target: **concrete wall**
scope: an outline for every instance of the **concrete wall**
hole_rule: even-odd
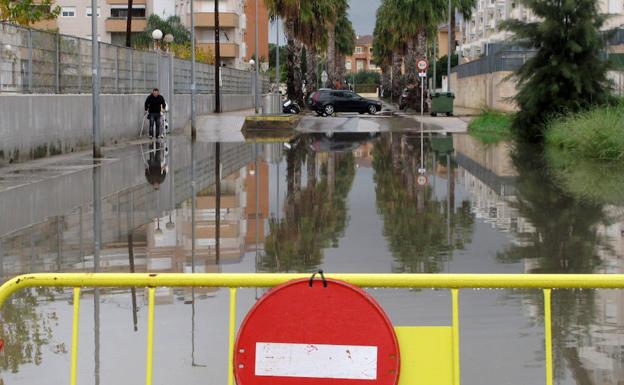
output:
[[[38,95],[0,95],[0,164],[38,158],[88,149],[92,141],[92,118],[91,95]],[[101,96],[101,133],[104,146],[125,140],[136,139],[140,132],[143,119],[143,106],[146,95],[117,95],[107,94]],[[174,130],[184,127],[190,119],[190,94],[175,95],[171,108],[170,121]],[[253,99],[247,95],[222,95],[222,107],[224,112],[253,108]],[[196,95],[197,115],[213,112],[214,107],[214,95]]]
[[[507,112],[512,112],[517,110],[517,106],[510,98],[514,97],[517,93],[515,80],[506,78],[513,73],[509,71],[501,71],[492,73],[460,78],[457,77],[457,73],[451,73],[451,79],[452,87],[455,92],[456,97],[455,102],[455,106],[477,109],[487,108]]]

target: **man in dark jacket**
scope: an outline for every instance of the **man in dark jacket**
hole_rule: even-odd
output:
[[[154,88],[151,94],[147,98],[145,102],[145,111],[149,118],[149,135],[151,139],[154,134],[158,137],[162,137],[160,127],[160,123],[161,109],[166,109],[166,104],[164,98],[159,94],[159,90],[156,88]],[[153,125],[156,129],[156,133],[153,132]]]

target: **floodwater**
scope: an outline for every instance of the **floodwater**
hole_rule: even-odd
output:
[[[87,160],[74,158],[37,169],[11,173],[0,178],[0,274],[3,280],[27,272],[282,272],[301,272],[404,273],[622,273],[624,266],[624,208],[582,199],[558,186],[539,155],[504,143],[486,147],[465,135],[425,135],[422,156],[429,183],[423,188],[416,183],[421,162],[421,139],[418,132],[359,132],[276,137],[225,143],[192,143],[184,137],[172,137],[163,146],[136,145],[112,152],[94,169]],[[461,383],[465,385],[544,384],[543,299],[539,290],[461,290],[460,295]],[[157,290],[154,367],[154,384],[227,384],[227,332],[229,291],[222,289],[162,289]],[[552,293],[555,384],[621,385],[624,377],[624,302],[620,291],[559,290]],[[3,307],[1,334],[6,344],[0,355],[0,384],[64,384],[69,383],[72,303],[71,290],[39,289],[20,292]],[[146,342],[146,292],[121,289],[84,290],[81,299],[78,371],[78,384],[138,384],[144,382]],[[404,326],[451,325],[451,303],[449,290],[371,290],[395,324]],[[264,290],[243,289],[239,290],[238,323]],[[101,252],[94,258],[94,222],[102,229]]]

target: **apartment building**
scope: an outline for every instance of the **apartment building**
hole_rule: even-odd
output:
[[[61,12],[57,19],[39,22],[32,26],[36,28],[57,30],[62,34],[91,39],[91,0],[56,0],[54,4],[61,7]],[[98,40],[102,42],[123,45],[125,44],[126,20],[128,8],[127,0],[108,0],[100,2],[97,10],[98,22]],[[136,32],[143,31],[146,27],[148,14],[157,13],[164,18],[174,14],[173,0],[134,0],[132,12],[132,30]]]
[[[238,68],[246,68],[255,50],[255,19],[256,1],[258,9],[258,21],[259,59],[268,62],[268,19],[266,7],[263,0],[220,0],[220,44],[223,65]],[[34,24],[35,28],[58,30],[63,34],[91,39],[91,0],[56,0],[55,5],[61,6],[61,13],[57,19]],[[120,45],[125,45],[126,22],[128,11],[128,0],[100,0],[98,10],[98,39],[102,42]],[[156,14],[162,18],[178,15],[186,26],[190,28],[190,0],[133,0],[132,19],[132,30],[136,32],[144,31],[147,25],[147,17],[152,14]],[[214,18],[214,1],[194,0],[196,36],[197,45],[202,49],[215,53]]]
[[[374,71],[381,72],[381,69],[374,63],[373,56],[373,35],[364,35],[362,36],[357,36],[353,55],[347,56],[345,59],[345,67],[348,73],[349,72]]]
[[[470,60],[486,53],[487,44],[510,40],[511,33],[500,28],[502,21],[513,19],[532,22],[538,19],[520,0],[478,0],[471,19],[464,22],[459,18],[456,27],[463,39],[458,38],[462,55]],[[624,25],[624,0],[599,0],[599,11],[610,15],[602,29],[606,30],[616,28]]]
[[[259,57],[268,59],[268,20],[266,8],[263,0],[219,0],[220,52],[223,65],[238,68],[247,68],[249,60],[254,53],[255,41],[255,1],[258,1],[259,39]],[[214,1],[202,0],[194,0],[196,38],[199,48],[215,53],[215,39],[214,28],[215,22]],[[190,0],[175,0],[175,11],[182,19],[185,25],[190,26]]]

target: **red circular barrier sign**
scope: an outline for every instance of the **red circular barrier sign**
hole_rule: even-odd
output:
[[[398,342],[392,324],[378,303],[363,290],[343,281],[327,279],[327,288],[317,279],[310,288],[308,279],[292,281],[271,290],[254,305],[241,325],[236,342],[234,356],[234,369],[238,385],[328,385],[332,384],[357,385],[396,385],[399,377],[400,362]]]

